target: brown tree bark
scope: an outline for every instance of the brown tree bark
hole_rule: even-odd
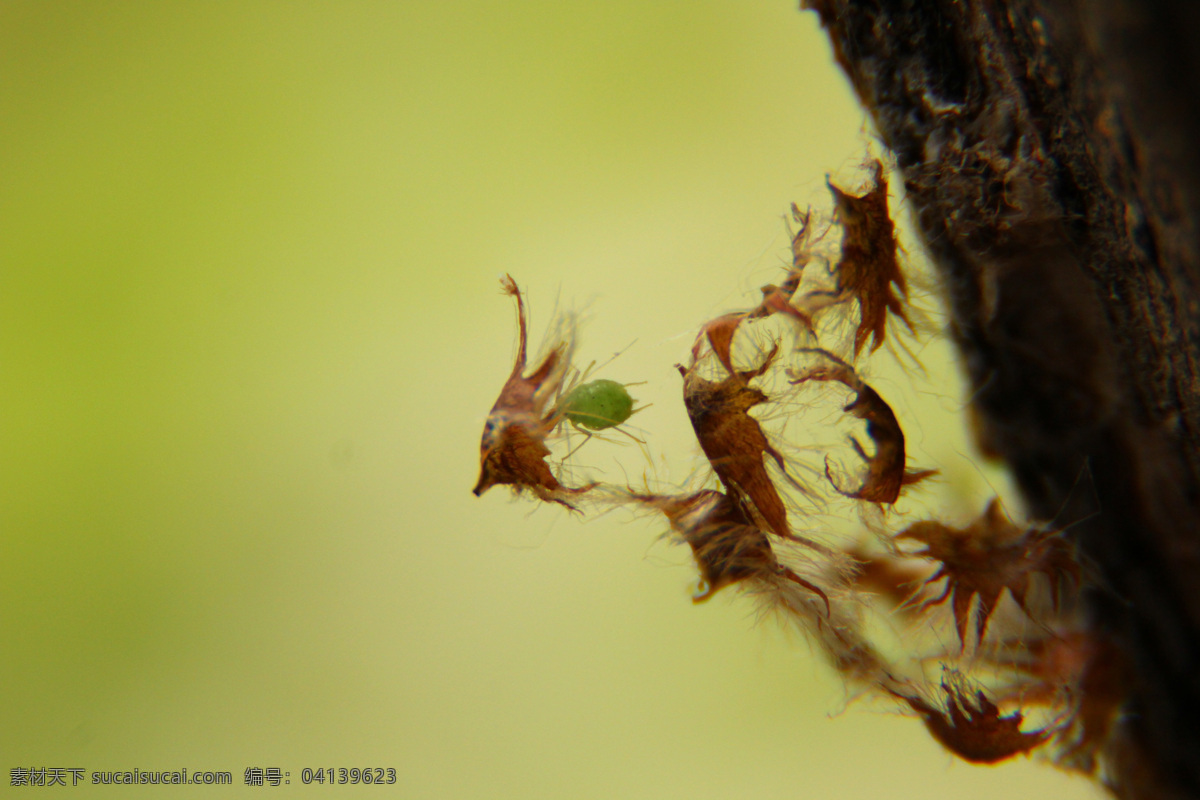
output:
[[[1034,516],[1079,522],[1071,527],[1093,577],[1087,599],[1090,630],[1117,653],[1126,706],[1103,748],[1102,777],[1121,798],[1200,798],[1200,254],[1196,212],[1200,189],[1200,10],[1185,0],[807,0],[828,30],[838,59],[897,160],[921,235],[945,282],[954,319],[952,331],[968,367],[982,445],[1011,464]]]

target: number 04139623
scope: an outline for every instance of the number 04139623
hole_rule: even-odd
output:
[[[395,768],[331,768],[303,769],[301,775],[302,783],[306,785],[315,783],[320,784],[328,783],[332,784],[395,784],[397,777]]]

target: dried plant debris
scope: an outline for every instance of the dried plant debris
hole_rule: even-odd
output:
[[[811,257],[811,242],[813,235],[812,212],[811,207],[802,212],[796,203],[791,203],[792,220],[799,225],[798,230],[791,235],[792,263],[792,272],[796,277],[797,286],[802,272],[809,262]],[[794,294],[796,286],[793,286],[792,290]]]
[[[812,223],[811,209],[802,213],[794,203],[792,209],[793,217],[801,226],[792,236],[793,264],[788,268],[781,284],[768,284],[761,287],[762,302],[751,310],[726,313],[715,318],[703,325],[692,349],[692,361],[700,359],[702,346],[706,340],[721,365],[732,375],[736,372],[732,360],[732,347],[735,334],[744,321],[763,319],[779,314],[794,320],[797,329],[813,340],[817,336],[814,321],[818,313],[826,308],[844,302],[846,298],[839,291],[824,287],[809,286],[804,293],[797,295],[804,280],[805,268],[811,259]]]
[[[798,229],[791,233],[792,264],[782,285],[778,287],[771,285],[762,287],[765,306],[775,306],[780,297],[785,297],[790,307],[800,314],[800,319],[808,321],[807,330],[815,335],[814,325],[819,315],[827,309],[844,304],[854,296],[837,284],[837,266],[828,266],[840,260],[840,249],[824,239],[835,224],[826,218],[823,228],[810,207],[803,211],[793,202],[791,209],[792,220],[799,225]],[[808,266],[815,261],[826,266],[824,270],[809,271]]]
[[[701,577],[701,590],[693,598],[695,602],[702,602],[724,587],[747,580],[785,579],[801,586],[823,599],[828,616],[830,603],[827,593],[818,586],[780,563],[773,550],[767,534],[753,523],[742,506],[723,493],[713,490],[704,490],[695,494],[675,496],[633,495],[634,499],[659,510],[667,517],[675,531],[691,546]]]
[[[569,366],[573,345],[572,331],[566,331],[561,339],[548,347],[540,365],[529,376],[525,375],[527,352],[527,321],[521,293],[510,275],[501,280],[503,291],[516,299],[518,313],[519,341],[515,365],[488,417],[481,440],[481,472],[473,494],[480,496],[492,486],[506,484],[517,490],[528,489],[540,499],[576,509],[566,498],[592,488],[595,484],[573,488],[564,487],[555,476],[546,461],[551,452],[545,443],[546,436],[561,422],[558,414],[545,412],[549,401],[559,393]]]
[[[1055,607],[1060,606],[1064,587],[1079,585],[1080,572],[1073,545],[1058,532],[1017,526],[1004,513],[998,500],[993,499],[984,514],[965,528],[956,529],[935,521],[921,521],[910,526],[895,538],[920,541],[926,547],[914,554],[940,562],[941,566],[929,579],[929,584],[944,579],[945,585],[941,594],[925,603],[925,607],[940,604],[949,597],[959,639],[965,649],[968,639],[967,634],[974,598],[979,597],[979,607],[975,617],[974,642],[979,645],[1002,594],[1006,589],[1025,613],[1033,618],[1027,600],[1033,575],[1040,572],[1049,580]]]
[[[771,284],[762,287],[763,301],[759,306],[749,311],[727,313],[712,320],[703,326],[692,350],[693,362],[699,358],[702,344],[706,340],[720,363],[729,374],[736,374],[732,361],[732,345],[735,333],[744,320],[765,318],[779,312],[795,320],[801,328],[811,335],[815,335],[812,317],[809,313],[792,305],[791,300],[801,279],[801,270],[793,268],[781,287]]]
[[[858,490],[848,491],[838,487],[826,458],[826,477],[837,491],[845,496],[877,503],[890,504],[895,503],[903,486],[913,484],[936,473],[936,470],[906,470],[905,439],[897,418],[891,408],[874,389],[860,379],[852,366],[825,350],[811,349],[805,351],[820,356],[823,362],[803,369],[789,371],[794,385],[810,381],[838,381],[857,393],[855,399],[843,408],[845,412],[867,422],[867,433],[875,443],[876,453],[869,457],[860,442],[851,436],[851,442],[855,452],[868,463],[868,474]]]
[[[978,688],[972,693],[961,680],[953,682],[944,680],[941,685],[945,698],[944,709],[916,694],[911,695],[892,690],[893,694],[905,702],[921,716],[931,735],[950,751],[968,761],[985,764],[997,763],[1020,753],[1027,753],[1044,742],[1051,735],[1048,730],[1021,731],[1023,716],[1018,710],[1007,716],[1001,716],[1000,709]]]
[[[714,471],[728,492],[746,511],[756,524],[779,536],[803,543],[816,549],[824,549],[810,540],[793,534],[788,523],[786,507],[766,468],[764,456],[770,456],[790,482],[803,493],[804,488],[789,475],[784,457],[769,442],[758,421],[748,413],[751,408],[769,400],[763,392],[749,385],[748,381],[765,373],[779,353],[776,343],[757,369],[732,373],[722,381],[711,381],[700,376],[695,364],[689,369],[676,365],[684,379],[684,403],[697,438]]]
[[[752,522],[743,507],[729,496],[714,490],[703,490],[696,493],[673,496],[631,493],[627,496],[666,515],[677,535],[691,547],[701,576],[700,590],[692,599],[702,603],[724,587],[738,584],[762,602],[765,610],[777,612],[813,636],[840,674],[860,685],[908,686],[906,682],[892,678],[883,659],[867,639],[859,634],[858,603],[837,601],[836,597],[844,595],[850,568],[836,559],[823,563],[818,559],[801,559],[819,578],[805,577],[783,561],[784,557],[799,558],[798,550],[783,540],[773,538]],[[778,548],[785,547],[783,558]]]
[[[574,332],[569,317],[555,326],[527,375],[527,321],[523,296],[510,276],[501,285],[516,302],[520,338],[516,362],[487,420],[481,443],[481,467],[476,496],[498,484],[574,510],[635,504],[666,516],[675,538],[689,545],[702,580],[693,601],[699,603],[734,585],[769,611],[800,627],[851,686],[899,701],[901,708],[918,714],[934,739],[964,760],[989,764],[1035,750],[1072,769],[1095,772],[1123,705],[1125,674],[1112,646],[1097,642],[1080,621],[1083,575],[1068,537],[1049,526],[1016,525],[993,499],[981,516],[960,529],[935,520],[912,522],[912,509],[891,510],[908,487],[936,473],[931,469],[908,469],[905,435],[894,408],[862,377],[884,340],[891,315],[913,330],[882,165],[877,159],[861,196],[829,184],[836,208],[832,214],[792,207],[791,263],[779,284],[765,285],[758,306],[717,316],[699,327],[687,367],[681,365],[683,405],[710,469],[710,487],[641,491],[602,485],[563,486],[563,464],[575,451],[553,459],[550,448],[568,437],[571,425],[585,436],[614,429],[645,445],[620,427],[638,410],[625,385],[609,380],[589,380],[572,366]],[[863,466],[848,478],[829,455],[837,446],[804,414],[841,397],[832,415],[866,431],[848,440]],[[866,528],[846,536],[836,515],[846,510]],[[932,683],[925,673],[933,662],[941,663],[943,680]],[[839,384],[848,391],[813,392],[814,383]],[[795,468],[814,470],[810,486],[797,481]],[[829,232],[841,227],[840,244]]]
[[[844,230],[841,259],[837,266],[839,288],[858,298],[861,309],[861,319],[855,335],[854,353],[857,357],[868,339],[872,339],[871,351],[878,349],[884,340],[888,313],[896,314],[912,331],[901,297],[907,299],[907,284],[898,264],[895,228],[888,209],[888,187],[881,161],[875,160],[871,187],[862,196],[855,196],[829,182],[839,220]]]
[[[692,349],[692,357],[693,363],[700,358],[702,343],[706,338],[714,354],[720,363],[730,375],[737,375],[732,363],[732,346],[734,335],[742,321],[749,317],[749,312],[732,312],[720,316],[710,321],[704,325]]]

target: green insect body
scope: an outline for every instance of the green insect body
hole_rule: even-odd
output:
[[[563,414],[574,426],[596,431],[602,430],[619,425],[629,419],[633,412],[634,401],[623,384],[607,379],[600,379],[577,385],[567,396],[561,406]]]

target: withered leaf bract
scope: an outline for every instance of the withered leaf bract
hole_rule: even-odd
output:
[[[888,510],[911,485],[935,472],[907,469],[906,440],[896,412],[865,379],[868,358],[884,343],[893,314],[916,335],[894,226],[882,163],[873,159],[865,188],[848,192],[827,181],[836,208],[832,214],[793,207],[792,261],[778,285],[763,285],[759,304],[716,316],[699,328],[683,375],[683,402],[696,437],[720,485],[657,493],[614,486],[564,486],[566,457],[551,458],[557,430],[568,421],[585,431],[616,429],[636,410],[622,383],[573,377],[573,328],[564,316],[526,375],[527,321],[522,295],[510,276],[502,280],[504,292],[516,300],[520,338],[515,362],[483,430],[477,496],[498,483],[574,510],[635,503],[665,515],[675,538],[689,545],[701,578],[696,603],[734,584],[810,636],[845,679],[860,688],[893,696],[919,717],[935,740],[967,761],[987,764],[1043,747],[1063,766],[1093,772],[1101,767],[1124,706],[1126,671],[1081,619],[1081,571],[1073,544],[1061,531],[1013,524],[993,500],[983,515],[962,528],[906,518],[906,509]],[[850,478],[828,450],[831,442],[797,443],[790,415],[808,411],[798,395],[813,393],[837,403],[836,424],[853,428]],[[872,536],[849,548],[837,526],[823,524],[829,506],[857,511]],[[892,620],[879,614],[904,614],[915,636],[882,649],[875,638]],[[825,448],[825,482],[802,486],[793,470],[810,468],[802,453]],[[942,662],[943,680],[931,682],[925,669],[932,657]],[[806,520],[794,492],[805,494],[819,511]],[[995,614],[1007,589],[1017,607]],[[953,640],[952,625],[962,649],[956,654],[939,645]],[[828,234],[840,226],[840,243]]]
[[[836,485],[827,460],[826,465],[826,477],[837,491],[845,496],[877,503],[890,504],[897,500],[903,486],[915,483],[934,474],[935,470],[906,470],[905,439],[896,416],[889,405],[870,386],[860,379],[852,367],[828,351],[808,348],[805,352],[817,354],[828,362],[793,372],[792,384],[797,384],[812,380],[840,382],[857,393],[855,399],[844,407],[844,411],[867,422],[867,433],[876,444],[875,456],[868,456],[859,441],[851,436],[851,443],[856,452],[868,465],[868,474],[861,487],[854,491],[846,491]]]
[[[732,342],[739,325],[747,319],[760,319],[779,313],[789,316],[811,334],[814,330],[811,315],[791,305],[790,301],[800,282],[801,270],[793,267],[781,287],[771,284],[761,287],[763,299],[759,306],[749,311],[728,313],[715,318],[704,325],[692,351],[693,360],[699,358],[702,341],[706,338],[720,364],[732,375],[736,372],[732,363]]]
[[[898,264],[895,228],[888,211],[887,182],[883,175],[883,164],[877,160],[873,164],[872,188],[861,196],[852,195],[829,182],[837,209],[837,213],[844,230],[841,259],[837,267],[840,288],[858,298],[861,309],[860,323],[855,334],[855,355],[859,354],[869,337],[873,339],[871,350],[877,350],[884,340],[888,312],[895,314],[912,330],[912,325],[906,315],[901,296],[907,299],[907,284]],[[899,290],[899,297],[893,289],[893,284]]]
[[[801,214],[798,208],[793,204],[793,216],[802,227],[793,236],[793,265],[788,270],[782,285],[768,284],[761,287],[763,301],[753,310],[727,313],[711,320],[703,326],[692,350],[693,362],[699,358],[702,343],[706,338],[719,362],[731,375],[735,373],[731,354],[734,335],[743,320],[765,318],[777,313],[790,317],[810,334],[815,335],[812,313],[796,307],[791,302],[800,285],[808,258],[807,245],[811,232],[810,213]]]
[[[677,496],[633,495],[636,499],[661,511],[668,519],[675,530],[691,547],[702,578],[703,591],[694,596],[694,602],[702,602],[724,587],[750,579],[784,578],[800,585],[821,597],[829,614],[829,598],[823,590],[779,562],[765,533],[753,523],[742,507],[725,494],[714,490],[704,490],[694,494]]]
[[[1019,730],[1024,717],[1018,710],[1007,716],[1001,716],[999,708],[977,689],[973,700],[966,689],[943,681],[942,688],[946,698],[946,709],[942,710],[917,695],[907,695],[891,691],[921,716],[930,734],[948,749],[965,760],[975,763],[989,764],[998,762],[1035,748],[1048,738],[1049,732],[1045,730],[1026,732]]]
[[[747,381],[763,374],[769,368],[779,349],[776,343],[759,367],[753,370],[732,373],[722,381],[710,381],[698,375],[695,366],[690,369],[678,368],[684,378],[684,403],[698,440],[713,469],[732,497],[746,509],[751,519],[761,519],[761,525],[777,535],[813,546],[817,544],[791,533],[787,518],[787,509],[766,469],[763,455],[769,455],[790,480],[783,457],[769,442],[758,421],[749,415],[749,409],[768,400],[763,392],[748,385]]]
[[[555,502],[575,510],[565,497],[587,491],[595,484],[577,488],[564,487],[553,474],[545,459],[551,453],[544,440],[560,420],[556,414],[546,412],[546,406],[561,386],[569,364],[571,341],[567,339],[554,345],[534,372],[525,377],[527,350],[527,324],[521,293],[510,275],[501,280],[503,291],[516,299],[519,325],[519,342],[515,365],[488,417],[481,440],[481,473],[473,492],[479,497],[491,486],[504,484],[533,491],[541,500]]]
[[[973,598],[979,596],[979,608],[975,622],[975,641],[980,642],[1005,588],[1026,614],[1031,616],[1027,601],[1032,575],[1040,572],[1049,579],[1055,604],[1059,604],[1064,583],[1079,584],[1080,572],[1072,546],[1059,532],[1018,527],[1006,517],[997,499],[993,499],[982,516],[963,529],[956,529],[935,521],[919,521],[897,535],[896,539],[913,539],[924,544],[926,548],[913,554],[941,562],[941,567],[928,580],[928,584],[944,579],[945,586],[941,594],[925,603],[925,607],[941,603],[949,597],[960,641],[965,648]]]

